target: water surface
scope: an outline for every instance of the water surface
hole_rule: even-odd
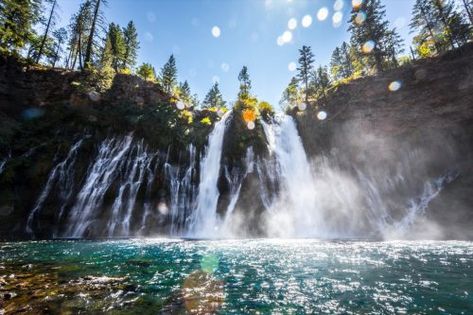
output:
[[[52,241],[9,243],[0,243],[0,314],[21,310],[30,314],[75,314],[79,313],[140,314],[172,313],[265,314],[275,313],[290,314],[318,313],[345,314],[415,313],[420,314],[473,314],[473,242],[380,242],[293,240],[235,240],[213,241],[133,240],[99,242],[83,241]]]

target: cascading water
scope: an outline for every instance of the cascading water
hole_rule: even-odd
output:
[[[189,228],[189,236],[196,237],[204,237],[206,238],[215,236],[218,228],[217,203],[220,194],[217,185],[220,174],[220,165],[222,152],[222,148],[225,132],[227,120],[231,117],[231,110],[224,115],[220,121],[215,124],[214,130],[210,134],[206,153],[201,162],[200,169],[200,181],[198,190],[197,203]]]
[[[51,171],[45,186],[40,195],[34,207],[29,214],[26,225],[26,232],[31,235],[33,235],[33,227],[36,217],[43,207],[46,200],[54,187],[59,187],[58,195],[62,204],[59,212],[57,221],[60,221],[63,215],[64,209],[66,202],[72,195],[74,184],[73,178],[74,174],[74,169],[78,151],[83,142],[83,138],[72,146],[66,158],[55,166]]]
[[[76,203],[71,210],[68,229],[64,236],[73,237],[83,237],[87,229],[93,222],[101,205],[106,192],[119,174],[117,171],[124,162],[125,164],[125,158],[131,147],[133,137],[129,135],[121,139],[108,139],[102,142],[98,155],[94,163],[90,168],[84,185],[78,195]]]
[[[53,168],[43,189],[27,219],[26,230],[31,236],[39,229],[43,207],[52,210],[50,204],[59,201],[52,236],[75,237],[112,237],[147,236],[159,233],[196,238],[236,237],[252,235],[253,231],[272,237],[352,238],[357,237],[403,237],[423,215],[429,204],[454,177],[450,175],[437,177],[422,172],[412,175],[418,167],[416,154],[406,154],[398,166],[388,171],[370,164],[360,165],[350,161],[348,169],[339,156],[333,155],[315,158],[310,164],[292,116],[279,115],[271,125],[261,121],[268,144],[268,155],[256,155],[252,147],[248,147],[245,159],[231,167],[222,162],[222,148],[230,111],[215,126],[209,137],[206,153],[200,160],[194,146],[189,144],[185,158],[179,154],[179,162],[173,161],[161,154],[150,152],[143,140],[136,140],[130,135],[106,139],[100,144],[97,154],[86,172],[76,174],[77,159],[82,140],[72,146],[66,158]],[[226,195],[220,197],[219,184],[227,185]],[[239,235],[239,227],[243,228]]]
[[[124,171],[120,174],[120,187],[112,207],[112,212],[109,220],[108,229],[108,236],[130,236],[130,223],[138,192],[144,180],[146,172],[154,156],[154,155],[148,153],[143,143],[143,139],[135,145],[133,149],[129,151],[124,167]],[[116,230],[120,227],[120,230]]]
[[[269,125],[263,122],[263,126],[269,145],[269,149],[276,161],[276,172],[280,186],[279,195],[276,201],[269,206],[269,232],[271,236],[294,236],[299,237],[320,236],[324,235],[324,226],[317,208],[317,201],[315,197],[315,184],[311,168],[296,127],[294,120],[289,116],[284,115],[277,117],[278,121]]]
[[[186,221],[195,206],[195,201],[196,189],[193,183],[193,177],[196,172],[195,163],[196,165],[196,149],[193,145],[189,145],[188,151],[189,155],[189,166],[185,169],[183,174],[181,174],[181,169],[180,165],[174,166],[167,161],[164,166],[165,170],[165,175],[169,184],[170,194],[170,213],[171,219],[170,234],[173,236],[179,236],[185,231]]]

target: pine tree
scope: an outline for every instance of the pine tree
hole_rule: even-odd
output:
[[[48,2],[51,2],[51,7],[47,24],[45,29],[39,50],[38,54],[36,57],[36,63],[40,63],[39,62],[43,54],[44,49],[45,47],[46,41],[48,38],[50,29],[55,25],[55,19],[56,17],[55,12],[57,4],[57,0],[48,0]]]
[[[0,51],[18,54],[20,49],[26,45],[34,34],[33,26],[41,19],[41,0],[2,0],[0,3]]]
[[[385,47],[389,36],[393,39],[398,37],[395,29],[389,29],[389,24],[385,17],[385,9],[379,0],[365,0],[358,6],[353,7],[350,23],[349,31],[351,31],[352,41],[360,50],[365,55],[366,63],[369,67],[374,67],[379,72],[383,71],[385,67],[385,63],[392,53],[393,49]],[[391,41],[392,44],[399,45],[398,41]],[[359,58],[363,58],[362,53]]]
[[[239,98],[250,95],[252,84],[249,75],[248,71],[247,66],[243,66],[238,76],[238,79],[240,83],[240,84]]]
[[[217,107],[224,107],[226,103],[223,99],[223,97],[220,91],[218,82],[215,82],[205,97],[204,101],[203,102],[203,106],[204,108]]]
[[[111,23],[108,30],[107,35],[105,46],[103,50],[102,61],[102,66],[106,65],[110,65],[115,71],[117,73],[122,69],[124,62],[126,46],[125,48],[125,42],[121,28],[116,23]]]
[[[59,28],[53,32],[53,37],[55,42],[54,47],[54,51],[53,49],[52,54],[49,59],[50,63],[53,68],[55,67],[57,62],[61,59],[60,56],[62,54],[63,50],[62,45],[63,47],[63,45],[67,39],[68,34],[65,28]]]
[[[174,56],[172,54],[169,59],[162,69],[161,68],[160,81],[161,83],[164,91],[169,94],[172,94],[173,91],[177,81],[177,70]]]
[[[432,1],[434,8],[435,16],[438,21],[440,21],[443,27],[443,33],[450,45],[453,50],[457,44],[458,47],[467,42],[470,34],[469,26],[467,24],[464,20],[460,13],[455,10],[455,3],[451,0],[427,0]]]
[[[350,53],[350,46],[344,41],[340,48],[338,47],[335,49],[332,55],[330,67],[330,72],[334,80],[339,80],[351,77],[353,74],[353,66]]]
[[[144,80],[151,81],[155,81],[156,79],[156,73],[154,68],[151,64],[147,63],[143,63],[142,65],[138,67],[137,71],[137,75],[141,77]]]
[[[99,26],[103,24],[103,20],[102,16],[101,5],[106,5],[106,0],[86,0],[91,2],[93,9],[92,22],[90,26],[90,31],[87,39],[87,43],[84,58],[84,67],[87,68],[91,66],[93,61],[94,53],[93,49],[96,43],[96,39],[98,31]]]
[[[297,78],[296,77],[292,77],[290,82],[284,91],[281,99],[279,103],[282,104],[286,104],[288,108],[289,107],[292,107],[297,106],[300,101],[300,99],[298,87],[299,82]]]
[[[306,104],[308,102],[309,96],[309,89],[310,77],[312,70],[313,72],[314,55],[311,50],[310,46],[304,46],[299,50],[300,56],[298,60],[299,66],[297,69],[298,71],[298,78],[303,84]]]
[[[464,10],[465,10],[466,15],[468,18],[470,22],[470,25],[473,25],[473,0],[462,0]]]
[[[383,42],[383,46],[386,52],[386,62],[389,68],[395,68],[399,66],[399,62],[398,61],[397,56],[401,54],[404,50],[402,47],[403,40],[402,39],[395,29],[388,31],[385,37]]]
[[[90,32],[90,28],[92,23],[92,4],[91,0],[85,0],[81,5],[77,14],[73,15],[69,27],[70,36],[69,45],[69,49],[70,53],[67,59],[67,64],[71,69],[75,69],[78,62],[79,68],[83,70],[83,63],[85,51],[85,43],[87,43]]]
[[[434,9],[430,1],[420,0],[416,0],[412,12],[412,16],[410,24],[411,32],[416,32],[419,34],[413,39],[417,47],[431,43],[435,46],[435,50],[437,54],[443,50],[440,39],[436,30],[438,29],[437,21],[435,19],[434,13]]]
[[[416,45],[418,52],[421,56],[429,56],[430,44],[431,42],[435,48],[435,53],[441,53],[449,48],[453,49],[466,43],[471,35],[471,31],[469,26],[460,13],[455,10],[455,3],[451,0],[417,0],[414,6],[412,14],[412,18],[410,26],[412,31],[419,33],[414,39],[414,44]]]
[[[190,87],[187,81],[187,79],[184,83],[180,83],[179,86],[179,99],[183,102],[188,106],[192,105],[191,104],[192,98]]]
[[[321,98],[325,99],[326,97],[327,92],[331,85],[331,83],[327,67],[325,67],[319,66],[316,71],[315,70],[312,74],[313,78],[312,85],[313,85],[312,89],[317,98]]]
[[[341,49],[338,47],[336,47],[332,54],[331,59],[330,66],[330,70],[332,77],[336,80],[344,79],[341,73],[341,68],[342,68],[341,64],[342,62]]]
[[[132,20],[127,25],[123,30],[123,33],[125,45],[125,49],[123,63],[123,67],[126,68],[132,69],[136,64],[137,55],[139,47],[139,44],[137,30]]]

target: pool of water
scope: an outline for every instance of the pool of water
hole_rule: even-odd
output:
[[[295,314],[318,313],[341,314],[378,314],[401,313],[432,314],[473,314],[473,243],[456,241],[444,242],[381,242],[294,240],[254,240],[188,241],[148,239],[94,242],[90,241],[52,241],[0,243],[0,315],[21,311],[27,314],[158,314],[162,313],[183,314]]]

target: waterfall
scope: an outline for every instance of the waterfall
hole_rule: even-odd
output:
[[[185,228],[186,221],[193,208],[194,208],[196,191],[195,186],[192,180],[196,170],[195,166],[196,162],[196,150],[193,145],[189,145],[188,149],[189,157],[189,164],[182,174],[180,165],[174,166],[167,162],[165,164],[165,175],[169,184],[170,196],[170,214],[171,218],[170,235],[175,236],[181,235],[181,234]]]
[[[197,204],[189,227],[190,235],[194,237],[214,237],[218,228],[217,203],[220,194],[217,186],[220,173],[220,167],[222,148],[227,121],[231,114],[231,110],[224,115],[220,121],[216,123],[214,128],[209,137],[207,149],[206,153],[200,164],[200,181],[198,189]]]
[[[316,188],[311,168],[296,127],[294,120],[290,116],[285,115],[277,117],[278,122],[269,125],[263,122],[263,126],[269,145],[270,152],[276,162],[276,172],[280,187],[279,194],[276,201],[270,205],[270,235],[277,236],[300,237],[319,236],[324,235],[323,227],[324,227],[317,205],[317,201],[315,197]]]
[[[72,197],[74,182],[73,180],[75,163],[79,148],[82,144],[83,138],[74,144],[69,151],[65,159],[56,165],[49,174],[47,182],[29,215],[27,219],[26,228],[27,233],[34,236],[33,227],[34,222],[51,192],[54,187],[57,187],[58,191],[57,191],[61,205],[58,216],[58,222],[62,217],[67,200]]]
[[[107,233],[109,237],[114,236],[130,236],[130,225],[135,204],[138,192],[144,180],[147,171],[154,155],[148,153],[143,143],[143,139],[135,144],[132,150],[129,151],[123,171],[120,175],[119,181],[120,180],[118,193],[112,206],[112,212],[108,222]],[[117,231],[117,227],[121,227],[119,231]]]
[[[10,158],[10,155],[8,155],[8,156],[1,160],[0,161],[0,176],[3,173],[6,167],[6,164]]]
[[[104,140],[100,146],[97,158],[93,164],[89,169],[85,182],[77,197],[76,202],[71,210],[69,221],[69,225],[65,235],[69,237],[83,237],[88,227],[92,224],[100,209],[105,193],[112,184],[119,174],[117,170],[125,163],[125,158],[131,147],[133,138],[130,134],[120,139],[113,138]]]
[[[224,225],[228,224],[230,218],[236,206],[238,200],[240,196],[240,192],[243,181],[249,173],[250,174],[254,169],[254,152],[252,147],[248,147],[245,158],[245,171],[243,172],[235,167],[234,172],[230,172],[227,166],[225,166],[225,175],[226,179],[230,186],[230,201],[225,212]]]

